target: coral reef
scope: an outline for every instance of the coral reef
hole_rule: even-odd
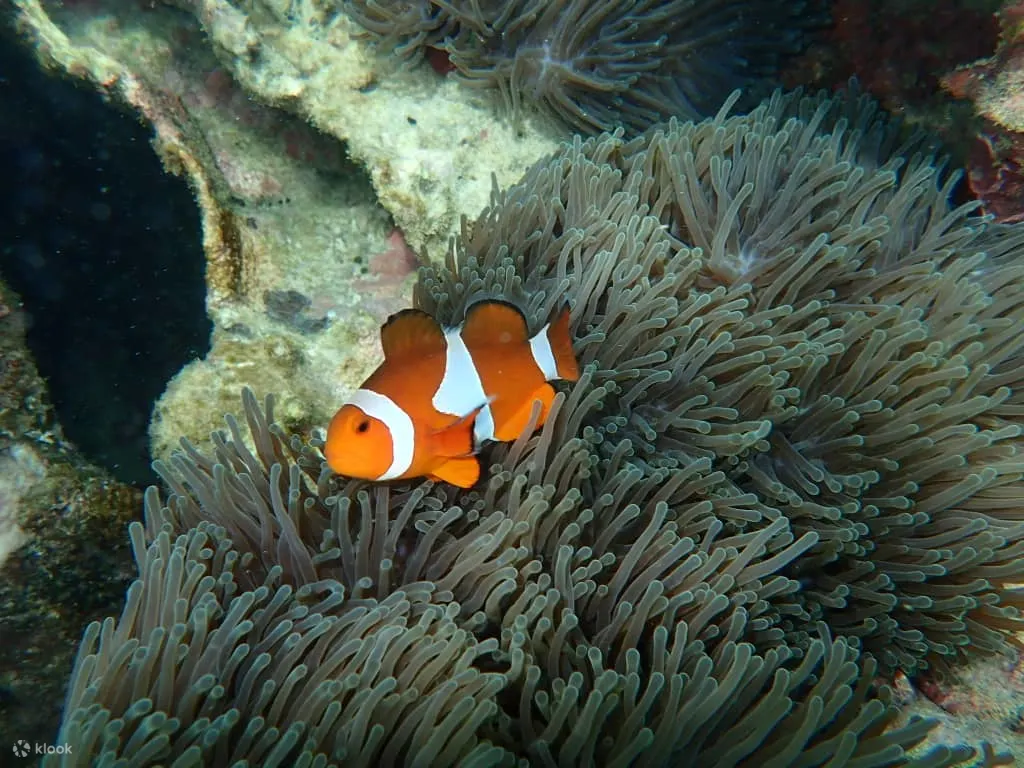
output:
[[[182,434],[201,441],[221,423],[222,413],[234,406],[240,385],[274,388],[281,398],[281,412],[291,427],[306,428],[327,418],[339,395],[358,383],[376,360],[376,327],[390,312],[406,303],[413,270],[408,262],[375,258],[393,248],[394,223],[376,201],[367,173],[346,158],[344,146],[292,116],[254,102],[203,41],[203,28],[189,15],[169,7],[128,9],[122,4],[41,4],[28,0],[18,3],[20,24],[46,66],[87,78],[112,100],[128,105],[153,127],[155,149],[167,169],[188,179],[201,213],[201,238],[206,257],[206,309],[213,326],[209,355],[184,366],[159,400],[150,429],[151,453],[163,456]],[[302,295],[310,303],[302,324],[276,313],[272,297],[290,292]]]
[[[943,86],[954,96],[971,102],[981,122],[975,129],[967,162],[969,186],[976,197],[983,202],[986,211],[1000,221],[1013,222],[1024,220],[1024,116],[1020,101],[1020,94],[1024,79],[1021,53],[1024,40],[1024,3],[1006,1],[999,15],[1001,30],[1000,41],[986,52],[987,56],[948,73],[943,79]]]
[[[529,121],[516,128],[497,118],[488,100],[425,69],[413,73],[372,55],[368,46],[352,38],[360,30],[331,4],[305,0],[284,4],[270,0],[239,4],[225,0],[176,0],[172,3],[127,4],[113,0],[65,4],[43,0],[16,0],[20,24],[36,45],[43,65],[89,79],[101,90],[137,109],[155,128],[162,144],[187,150],[183,167],[192,174],[196,165],[215,187],[220,208],[232,200],[219,186],[231,187],[249,202],[273,203],[300,217],[339,190],[314,169],[336,166],[335,158],[349,158],[368,172],[376,201],[391,215],[414,249],[443,255],[462,215],[475,216],[486,203],[492,174],[503,184],[512,184],[529,164],[556,147],[556,140]],[[305,243],[298,226],[266,222],[292,236],[310,257],[317,252]],[[287,119],[261,105],[284,108],[301,119]]]
[[[278,393],[280,414],[291,427],[304,430],[327,419],[335,405],[376,365],[376,328],[389,313],[407,304],[417,258],[443,255],[462,216],[476,216],[488,199],[493,176],[504,185],[514,182],[531,163],[556,147],[556,139],[528,120],[516,128],[499,119],[486,97],[426,71],[402,71],[352,38],[353,22],[319,3],[297,2],[286,9],[271,0],[240,4],[216,0],[182,0],[176,3],[70,2],[14,0],[15,23],[44,68],[82,80],[116,104],[125,105],[153,128],[155,149],[168,170],[187,179],[198,203],[206,263],[206,308],[213,327],[210,353],[181,370],[158,403],[150,434],[150,453],[164,457],[182,434],[201,444],[235,403],[242,384]],[[276,313],[273,296],[298,293],[309,303],[300,323]]]
[[[955,743],[965,732],[996,744],[1006,740],[1007,733],[1011,735],[1010,745],[1018,764],[1022,755],[1024,704],[1024,657],[1018,654],[1014,657],[997,656],[975,659],[970,665],[955,669],[941,681],[918,679],[915,686],[905,679],[898,679],[895,692],[902,709],[923,714],[937,723],[932,733],[933,737],[945,743]]]
[[[60,703],[73,660],[76,641],[86,623],[117,610],[131,575],[131,555],[124,539],[124,527],[139,514],[140,492],[112,481],[106,473],[83,462],[63,439],[47,401],[47,395],[24,344],[26,318],[17,296],[0,282],[0,639],[0,744],[9,745],[20,739],[49,743],[60,717]]]
[[[540,5],[522,0],[511,2],[432,2],[428,0],[349,0],[343,8],[386,48],[405,58],[435,50],[445,51],[454,70],[467,82],[497,88],[514,114],[538,108],[578,132],[595,133],[620,127],[638,132],[671,116],[700,119],[714,113],[734,89],[744,88],[747,106],[754,106],[773,86],[781,59],[801,49],[807,30],[825,22],[819,3],[788,0],[673,0],[669,2],[561,0]]]
[[[832,0],[832,25],[822,33],[805,58],[797,59],[787,73],[787,80],[830,85],[857,77],[865,91],[872,94],[889,112],[911,116],[912,121],[927,119],[933,131],[946,125],[939,102],[945,100],[939,85],[940,78],[954,68],[984,56],[993,48],[998,35],[998,25],[994,14],[1004,0]]]
[[[954,69],[991,53],[999,33],[995,14],[1004,0],[833,0],[831,25],[816,37],[806,53],[792,60],[782,74],[787,87],[837,88],[855,76],[865,90],[876,98],[888,112],[901,115],[909,124],[921,126],[943,140],[955,166],[966,165],[979,125],[969,106],[950,97],[939,86],[941,78]],[[969,189],[959,193],[966,199]]]
[[[208,454],[186,442],[172,461],[156,465],[171,493],[146,492],[146,524],[130,529],[139,574],[120,618],[89,626],[71,683],[60,738],[73,745],[71,765],[122,758],[135,762],[303,764],[650,765],[954,765],[972,754],[965,745],[936,746],[918,759],[910,754],[931,728],[921,720],[897,726],[891,692],[875,675],[952,668],[970,654],[1002,654],[1021,627],[1024,529],[1021,518],[1020,402],[1023,233],[1013,226],[991,226],[947,201],[954,182],[920,137],[907,141],[865,99],[777,95],[749,115],[666,125],[629,142],[617,134],[575,141],[508,190],[495,190],[491,205],[462,235],[445,268],[427,269],[416,288],[416,305],[453,324],[472,301],[490,295],[517,302],[536,327],[568,295],[583,377],[559,395],[541,431],[488,449],[489,479],[468,493],[431,482],[391,487],[341,481],[324,468],[317,444],[289,434],[248,390],[243,397],[248,436],[232,416]],[[1005,761],[986,745],[982,764]]]

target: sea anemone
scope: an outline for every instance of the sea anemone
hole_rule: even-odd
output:
[[[643,0],[526,2],[470,2],[466,0],[350,0],[345,6],[350,16],[383,44],[407,59],[429,47],[443,50],[465,82],[497,88],[516,115],[527,104],[554,117],[578,132],[595,133],[620,127],[636,132],[671,116],[699,119],[714,113],[734,88],[745,88],[744,106],[753,106],[771,88],[781,60],[802,47],[807,32],[823,22],[822,3],[787,0]]]
[[[814,536],[794,542],[781,519],[755,535],[720,538],[722,528],[708,517],[700,466],[677,475],[664,487],[617,468],[598,485],[600,504],[586,508],[576,483],[590,453],[580,439],[562,444],[551,428],[508,449],[488,486],[454,501],[446,488],[426,483],[397,490],[351,484],[324,498],[317,489],[321,476],[314,448],[287,437],[273,421],[271,398],[262,409],[248,390],[243,399],[255,454],[232,418],[211,459],[186,448],[172,463],[183,473],[164,507],[155,488],[146,495],[146,526],[132,524],[131,539],[139,569],[120,619],[91,624],[84,636],[68,693],[60,741],[71,746],[70,756],[44,758],[44,766],[81,766],[123,760],[144,765],[478,765],[686,765],[731,766],[745,758],[751,765],[916,765],[903,755],[929,731],[926,720],[888,729],[898,711],[871,684],[876,665],[823,626],[802,653],[779,643],[760,654],[746,638],[765,636],[764,604],[798,586],[774,571],[806,550]],[[932,750],[921,765],[951,766],[971,754],[968,748]],[[671,517],[695,521],[688,537]]]
[[[418,303],[443,318],[458,317],[477,296],[518,294],[541,314],[564,292],[580,296],[573,315],[581,362],[598,365],[593,381],[616,392],[580,420],[600,434],[599,451],[609,457],[627,443],[631,461],[653,471],[704,460],[724,479],[716,495],[743,503],[716,514],[732,531],[745,532],[785,516],[795,534],[815,532],[816,547],[785,572],[805,585],[778,625],[794,645],[821,619],[874,654],[886,672],[944,665],[971,651],[1009,650],[1012,633],[1023,628],[1024,593],[1010,585],[1024,581],[1022,496],[1021,411],[1012,394],[1020,384],[1023,337],[1013,332],[1024,320],[1021,283],[1024,230],[992,226],[972,215],[973,205],[951,208],[950,193],[959,176],[946,173],[922,135],[903,135],[866,97],[777,95],[749,115],[667,126],[630,141],[610,136],[577,142],[495,199],[468,232],[456,264],[421,281]],[[607,361],[606,346],[628,353]]]
[[[131,529],[140,574],[120,618],[88,629],[69,691],[61,735],[84,766],[93,757],[186,765],[247,759],[262,764],[843,766],[954,765],[971,750],[936,748],[918,760],[906,754],[930,729],[924,720],[893,728],[897,710],[876,676],[959,663],[970,653],[1001,652],[1021,625],[1022,596],[1009,583],[1024,580],[1019,403],[1011,394],[1021,374],[1020,229],[991,226],[949,203],[950,177],[918,136],[901,145],[898,131],[861,98],[778,94],[747,116],[668,124],[628,142],[620,134],[575,140],[504,192],[463,233],[446,267],[424,270],[415,303],[450,325],[481,297],[501,297],[522,307],[534,332],[567,296],[583,375],[559,394],[542,429],[485,450],[486,479],[469,492],[429,482],[385,486],[341,481],[324,468],[318,445],[287,434],[273,422],[273,401],[242,395],[247,432],[232,416],[209,456],[188,445],[158,470],[171,492],[146,494],[146,525]]]

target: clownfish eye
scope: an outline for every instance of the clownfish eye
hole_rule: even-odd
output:
[[[361,434],[366,433],[369,429],[370,425],[368,420],[362,419],[356,426],[356,432]]]

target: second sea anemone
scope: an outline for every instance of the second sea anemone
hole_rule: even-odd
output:
[[[581,133],[594,133],[622,126],[634,132],[672,116],[697,119],[713,114],[735,88],[745,89],[744,106],[752,106],[771,88],[781,60],[802,48],[808,30],[822,22],[819,3],[788,0],[612,0],[557,0],[553,2],[441,0],[351,0],[345,5],[350,15],[382,43],[404,56],[414,56],[429,47],[446,51],[453,66],[467,83],[496,88],[516,114],[525,107],[537,108]]]

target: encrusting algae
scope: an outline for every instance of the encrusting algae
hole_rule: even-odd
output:
[[[250,765],[824,766],[952,766],[971,757],[968,746],[909,753],[930,731],[926,720],[895,727],[898,710],[876,676],[954,666],[970,653],[1002,652],[1023,627],[1024,535],[1020,451],[1024,240],[1018,227],[994,227],[947,202],[954,181],[921,138],[906,140],[864,98],[778,94],[749,115],[663,125],[630,142],[615,134],[575,141],[505,192],[464,233],[445,268],[425,270],[416,289],[415,306],[451,328],[481,299],[502,299],[521,308],[534,335],[567,296],[581,378],[555,396],[541,429],[484,449],[482,481],[468,491],[429,481],[387,485],[341,480],[324,466],[320,443],[286,435],[248,389],[242,400],[251,443],[232,416],[209,457],[188,446],[158,470],[171,491],[146,493],[146,523],[130,528],[139,570],[120,619],[88,627],[72,678],[61,736],[73,753],[48,764]],[[1007,762],[986,746],[982,764]]]

